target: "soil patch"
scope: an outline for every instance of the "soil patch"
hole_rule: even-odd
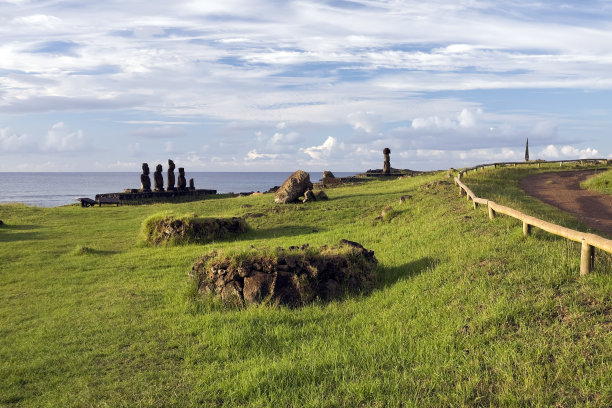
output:
[[[520,183],[521,188],[529,195],[569,213],[575,216],[588,225],[612,237],[612,196],[602,194],[581,188],[580,183],[589,177],[600,173],[600,171],[590,170],[555,172],[530,175],[522,179]]]

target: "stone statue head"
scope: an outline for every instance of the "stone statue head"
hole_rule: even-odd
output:
[[[184,168],[178,168],[178,171],[180,175],[184,175]]]
[[[147,163],[143,163],[142,166],[143,174],[148,175],[149,173],[149,168]]]
[[[168,164],[169,170],[173,170],[175,169],[175,165],[173,161],[174,160],[168,159]]]
[[[391,150],[390,149],[386,147],[386,148],[383,149],[383,154],[386,155],[390,154],[391,152]]]
[[[158,173],[162,172],[162,165],[160,164],[159,163],[156,167],[156,172],[160,172]]]

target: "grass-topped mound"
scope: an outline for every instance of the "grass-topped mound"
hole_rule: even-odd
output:
[[[310,248],[307,244],[300,247],[278,248],[274,250],[266,249],[224,254],[213,252],[196,260],[190,274],[195,279],[199,292],[204,295],[218,295],[225,303],[241,306],[260,303],[289,305],[293,306],[307,304],[317,299],[324,300],[335,299],[347,293],[353,293],[370,289],[375,279],[373,270],[377,262],[373,252],[364,248],[360,244],[342,239],[337,247],[324,246],[318,249]]]
[[[150,244],[158,245],[163,244],[177,244],[198,243],[202,244],[246,232],[248,228],[244,219],[238,217],[224,218],[211,218],[199,217],[194,214],[189,214],[181,216],[176,216],[166,213],[159,213],[148,217],[143,223],[141,229],[141,236],[144,241]]]

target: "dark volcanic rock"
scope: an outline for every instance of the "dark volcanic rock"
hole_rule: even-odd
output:
[[[313,188],[309,174],[301,170],[297,170],[287,179],[285,181],[277,191],[275,195],[275,202],[283,204],[297,202],[298,198],[303,195],[308,190]]]
[[[317,200],[327,200],[329,199],[326,193],[322,190],[315,192],[315,196]]]
[[[236,217],[226,218],[209,218],[193,216],[182,217],[166,216],[153,216],[144,221],[142,229],[143,238],[146,242],[156,245],[171,243],[171,244],[194,243],[207,243],[216,240],[239,234],[244,233],[248,230],[248,226],[243,218]]]
[[[312,190],[308,190],[304,193],[304,197],[303,201],[304,203],[309,202],[316,201],[316,198]]]
[[[338,247],[324,246],[315,251],[306,245],[285,249],[279,248],[272,254],[253,251],[244,254],[234,254],[231,259],[213,252],[196,260],[189,275],[195,279],[200,294],[212,294],[220,297],[224,302],[239,306],[262,303],[297,306],[309,303],[316,299],[328,300],[340,297],[347,293],[368,290],[372,288],[375,277],[373,271],[377,263],[373,252],[352,241],[341,240]]]

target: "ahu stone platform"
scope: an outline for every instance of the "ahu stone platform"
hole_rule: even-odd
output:
[[[121,204],[136,204],[140,202],[153,201],[166,201],[170,202],[174,200],[196,200],[203,196],[216,194],[218,190],[203,189],[199,189],[180,191],[161,191],[157,192],[153,191],[149,192],[141,192],[136,189],[134,190],[127,190],[122,193],[111,193],[97,194],[95,198],[97,202],[101,198],[118,198]]]

